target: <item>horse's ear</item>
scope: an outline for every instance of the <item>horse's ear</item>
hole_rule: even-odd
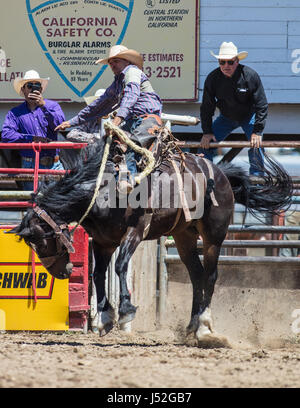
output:
[[[19,234],[19,233],[21,230],[21,224],[18,225],[14,228],[10,230],[6,231],[5,232],[5,233],[12,234]]]
[[[29,236],[31,233],[29,228],[24,228],[23,229],[22,224],[20,224],[14,228],[10,230],[5,232],[6,233],[11,234],[15,234],[17,235],[22,239]]]
[[[32,216],[32,210],[29,209],[26,215],[25,216],[17,226],[8,231],[6,231],[6,233],[15,234],[19,236],[20,238],[21,239],[29,237],[31,234],[30,228],[30,224],[29,222]]]

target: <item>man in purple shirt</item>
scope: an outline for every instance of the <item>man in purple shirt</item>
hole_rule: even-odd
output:
[[[2,142],[13,143],[31,143],[32,141],[41,142],[57,141],[57,134],[56,127],[65,117],[58,103],[50,100],[44,99],[42,94],[47,86],[49,78],[40,78],[39,74],[33,70],[26,72],[23,78],[16,78],[14,82],[14,87],[17,93],[25,98],[24,102],[10,110],[6,116],[2,130]],[[40,156],[40,168],[49,169],[63,169],[56,150],[42,149]],[[22,168],[34,168],[34,152],[30,149],[22,149],[20,152],[22,160]],[[32,182],[28,182],[24,183],[24,190],[32,190]]]
[[[115,45],[110,50],[108,58],[99,60],[96,63],[109,64],[112,71],[115,76],[113,83],[106,89],[105,93],[89,105],[83,109],[74,117],[58,126],[55,130],[63,130],[69,127],[80,125],[98,116],[104,116],[110,113],[118,107],[117,113],[112,122],[117,126],[121,125],[122,129],[131,133],[131,139],[143,147],[149,148],[155,138],[154,132],[148,132],[149,129],[162,126],[162,123],[160,118],[162,110],[162,103],[160,98],[152,87],[148,78],[142,70],[143,66],[143,58],[137,51],[129,49],[122,45]],[[131,149],[127,149],[126,156],[126,161],[128,169],[133,177],[137,171],[136,167],[135,154]],[[128,179],[123,187],[129,192],[133,189]]]

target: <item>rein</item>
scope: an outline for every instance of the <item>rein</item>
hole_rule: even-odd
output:
[[[71,232],[72,237],[75,231],[81,224],[88,215],[96,200],[101,184],[102,179],[106,164],[109,154],[110,147],[112,142],[112,133],[114,132],[121,141],[125,143],[135,151],[145,156],[146,156],[148,163],[146,167],[140,175],[135,177],[135,181],[138,185],[143,178],[150,174],[155,166],[155,160],[153,154],[148,149],[142,148],[135,143],[130,140],[122,129],[115,125],[111,122],[106,122],[104,125],[107,135],[106,143],[101,164],[97,178],[94,193],[91,201],[86,211]]]
[[[149,150],[145,148],[143,148],[139,146],[130,139],[122,129],[115,125],[111,122],[107,122],[103,125],[105,129],[110,131],[111,132],[113,131],[121,141],[125,143],[130,147],[136,152],[140,154],[145,156],[147,160],[147,165],[143,171],[137,176],[136,175],[134,179],[137,184],[140,184],[142,179],[147,176],[151,173],[155,166],[155,159],[152,152]]]
[[[73,236],[75,231],[81,224],[87,216],[88,215],[96,200],[100,188],[103,175],[105,167],[108,157],[110,148],[112,141],[112,134],[109,134],[107,137],[106,143],[101,164],[97,178],[94,193],[91,201],[86,211],[81,218],[77,223],[70,234]]]
[[[139,185],[141,179],[150,174],[154,167],[155,161],[152,153],[146,149],[140,147],[130,140],[120,128],[108,122],[104,125],[108,133],[104,150],[102,161],[96,181],[96,185],[92,199],[87,209],[70,233],[71,235],[71,241],[62,233],[64,229],[68,228],[67,224],[58,225],[49,215],[46,211],[37,206],[33,207],[33,209],[39,217],[48,223],[53,229],[56,236],[67,249],[70,254],[76,252],[72,244],[72,243],[75,230],[80,226],[89,213],[95,202],[98,195],[102,179],[109,153],[110,148],[112,141],[112,132],[114,131],[121,140],[138,152],[145,155],[148,161],[148,164],[144,170],[135,180]],[[48,259],[52,265],[52,260],[56,257],[52,256],[47,258],[42,258],[45,263]]]

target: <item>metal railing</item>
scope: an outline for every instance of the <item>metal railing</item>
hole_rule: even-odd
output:
[[[15,168],[0,168],[0,180],[10,181],[33,181],[33,186],[34,192],[37,190],[38,182],[50,176],[62,177],[68,170],[39,169],[39,159],[40,152],[44,149],[57,149],[61,148],[68,149],[80,149],[86,146],[88,143],[59,142],[41,143],[42,142],[34,143],[0,143],[0,149],[14,149],[18,150],[31,149],[35,152],[35,169]],[[19,191],[0,191],[0,199],[14,199],[12,198],[29,200],[30,198],[31,192]],[[0,208],[9,207],[24,208],[31,206],[30,202],[26,201],[17,201],[0,201]]]

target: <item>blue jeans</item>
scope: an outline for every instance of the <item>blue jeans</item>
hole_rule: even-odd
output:
[[[137,170],[136,161],[138,161],[140,157],[141,156],[134,151],[134,150],[129,147],[128,147],[125,155],[126,165],[127,163],[127,168],[133,178],[137,174]],[[139,118],[128,120],[122,128],[123,130],[128,132],[132,134],[133,131],[140,125],[142,121],[142,117],[137,117]]]
[[[60,170],[64,170],[62,163],[59,160],[56,162],[51,166],[43,166],[40,162],[39,167],[41,169],[45,169]],[[35,161],[34,160],[30,161],[24,160],[23,156],[22,158],[22,168],[30,169],[34,169],[35,165]],[[25,181],[27,182],[23,182],[23,189],[26,191],[33,191],[33,182],[29,182]]]
[[[239,127],[241,127],[245,133],[246,137],[250,141],[253,130],[255,119],[255,114],[243,122],[239,122],[231,120],[220,114],[213,123],[212,127],[213,133],[217,141],[217,142],[222,142],[231,132]],[[249,174],[259,176],[264,174],[261,169],[264,165],[264,161],[263,148],[250,148],[248,151],[249,162],[250,166],[249,170]],[[203,153],[205,157],[212,161],[215,154],[216,149],[200,149],[199,153]]]

